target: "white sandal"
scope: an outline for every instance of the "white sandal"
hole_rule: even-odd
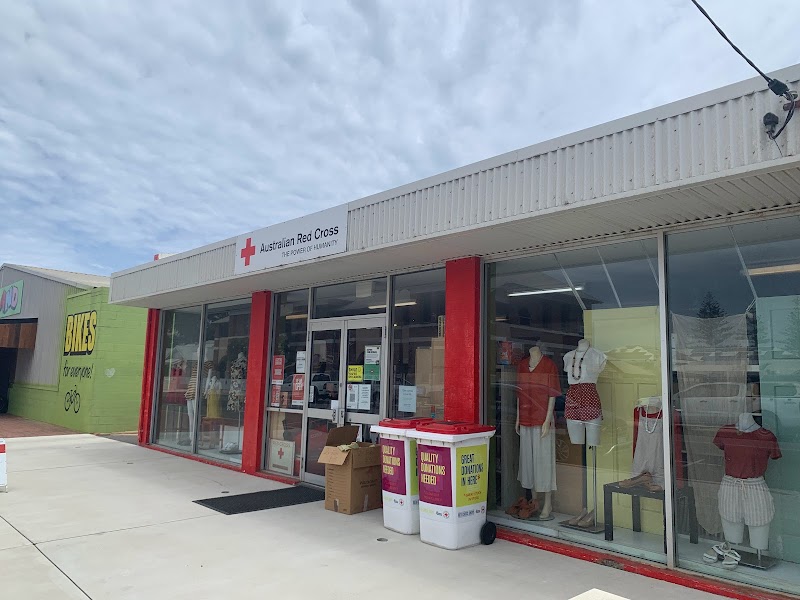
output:
[[[712,546],[712,548],[703,554],[703,558],[704,562],[709,563],[715,563],[719,561],[724,559],[725,553],[731,549],[725,547],[726,543],[719,543]]]
[[[738,566],[741,559],[740,555],[737,551],[733,550],[729,550],[725,554],[722,565],[725,568],[730,570],[734,569]]]

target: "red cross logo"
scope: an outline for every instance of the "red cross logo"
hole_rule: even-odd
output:
[[[255,255],[256,251],[255,246],[252,245],[252,238],[247,238],[245,247],[241,251],[240,255],[244,260],[244,265],[249,267],[251,258]]]
[[[279,448],[278,455],[280,459],[282,459],[284,455],[284,452],[282,448]]]

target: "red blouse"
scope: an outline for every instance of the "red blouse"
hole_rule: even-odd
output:
[[[518,366],[517,385],[520,389],[518,395],[518,404],[519,424],[528,427],[543,425],[548,416],[549,397],[561,396],[560,374],[554,362],[546,356],[542,356],[539,362],[533,370],[529,370],[529,360],[522,360]]]

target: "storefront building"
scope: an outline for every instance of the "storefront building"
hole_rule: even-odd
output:
[[[139,442],[265,476],[320,483],[324,472],[317,460],[329,427],[344,423],[361,424],[364,440],[381,417],[419,416],[488,423],[498,428],[490,449],[490,515],[507,533],[567,543],[565,553],[638,559],[680,580],[746,598],[748,588],[731,591],[727,582],[797,594],[800,590],[800,127],[794,120],[775,142],[766,135],[761,120],[766,111],[786,115],[781,103],[759,80],[751,80],[471,165],[354,202],[112,275],[111,302],[149,308]],[[795,87],[800,77],[800,65],[775,75]]]
[[[0,270],[0,408],[4,412],[65,427],[74,431],[90,433],[109,433],[136,430],[138,425],[146,317],[145,309],[108,305],[109,279],[105,277],[24,266],[5,264]]]

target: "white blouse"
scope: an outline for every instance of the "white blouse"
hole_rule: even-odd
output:
[[[598,377],[605,367],[607,358],[604,353],[591,346],[585,351],[574,350],[567,353],[564,357],[564,370],[568,375],[568,383],[571,385],[582,383],[597,383]]]

